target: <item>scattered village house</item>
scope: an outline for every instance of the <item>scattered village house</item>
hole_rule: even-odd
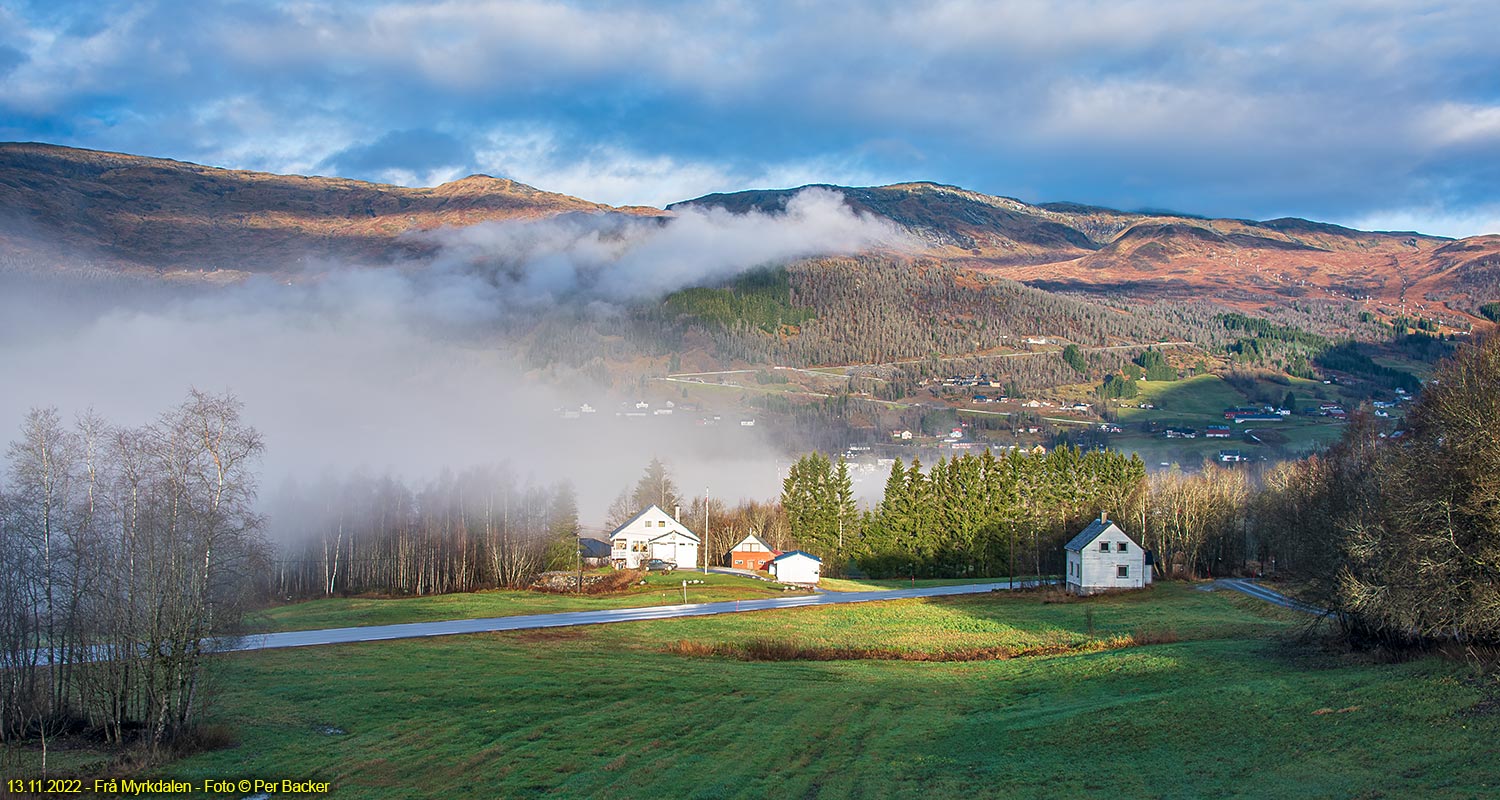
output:
[[[1087,595],[1103,591],[1125,589],[1139,589],[1151,583],[1153,562],[1152,556],[1101,512],[1100,517],[1093,521],[1065,545],[1066,567],[1066,591],[1075,594]]]
[[[800,550],[794,550],[782,554],[769,561],[768,570],[781,583],[812,585],[819,581],[821,570],[821,559]]]
[[[610,533],[611,551],[610,557],[612,564],[618,568],[637,568],[654,558],[672,562],[685,568],[697,564],[701,539],[685,526],[657,506],[652,505]]]
[[[611,544],[601,540],[583,536],[579,541],[579,550],[581,559],[584,566],[595,567],[601,567],[610,563],[611,555]]]
[[[765,570],[770,561],[780,553],[756,535],[752,533],[732,547],[728,561],[728,566],[735,568],[754,570]]]

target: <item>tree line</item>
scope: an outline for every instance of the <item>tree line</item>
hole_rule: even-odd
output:
[[[1318,457],[1284,465],[1274,470],[1252,506],[1263,523],[1266,545],[1286,569],[1306,578],[1321,604],[1333,611],[1350,636],[1360,641],[1397,645],[1438,641],[1500,643],[1500,469],[1500,336],[1492,335],[1480,343],[1463,346],[1437,369],[1406,416],[1406,426],[1399,437],[1383,437],[1371,418],[1356,414],[1341,442]]]
[[[256,599],[269,559],[254,503],[257,489],[254,465],[264,448],[259,433],[242,421],[236,398],[193,391],[182,404],[142,427],[117,426],[90,412],[66,426],[55,409],[34,409],[24,418],[19,437],[8,447],[8,469],[0,489],[0,742],[39,737],[45,751],[49,737],[87,725],[115,743],[136,742],[154,751],[192,729],[211,681],[207,665],[219,637],[235,633],[243,611]]]
[[[816,453],[801,457],[786,478],[782,498],[794,539],[800,547],[823,558],[826,569],[838,573],[852,562],[863,573],[876,577],[940,577],[989,576],[1056,571],[1061,558],[1060,547],[1082,523],[1103,509],[1126,509],[1140,489],[1146,474],[1144,464],[1137,456],[1062,447],[1041,455],[1015,449],[999,458],[989,451],[945,458],[926,471],[918,459],[894,461],[879,504],[862,515],[854,513],[847,466]]]
[[[282,543],[272,565],[271,584],[277,597],[283,600],[371,593],[395,596],[411,596],[526,586],[544,568],[573,568],[579,523],[574,491],[566,482],[548,486],[521,481],[504,467],[489,466],[444,473],[436,479],[416,487],[396,477],[351,476],[303,487],[288,485],[270,504],[273,538]]]

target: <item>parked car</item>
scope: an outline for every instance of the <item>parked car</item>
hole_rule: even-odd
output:
[[[652,558],[646,564],[647,571],[655,571],[670,572],[676,569],[677,565],[674,561]]]

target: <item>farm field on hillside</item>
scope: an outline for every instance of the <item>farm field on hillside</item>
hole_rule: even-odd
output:
[[[858,621],[835,609],[399,642],[241,655],[227,664],[215,718],[239,731],[239,746],[170,764],[159,774],[181,780],[251,774],[332,781],[334,797],[407,798],[416,785],[428,796],[766,797],[955,796],[1055,796],[1272,797],[1418,795],[1433,798],[1487,796],[1500,782],[1490,751],[1500,723],[1461,666],[1432,657],[1391,666],[1328,653],[1288,637],[1294,619],[1243,598],[1162,584],[1151,594],[1045,605],[1035,595],[865,606]],[[1138,627],[1150,617],[1196,640],[1069,656],[935,663],[867,660],[763,662],[669,652],[679,639],[768,636],[882,645],[894,634],[920,646],[939,646],[942,636],[981,641],[1084,631],[1089,607],[1099,634]],[[1079,741],[1098,742],[1110,761],[1106,773],[1076,769]]]
[[[1279,421],[1237,425],[1224,421],[1224,409],[1253,403],[1252,399],[1217,375],[1203,375],[1172,382],[1139,381],[1140,395],[1125,402],[1155,404],[1155,409],[1118,408],[1119,419],[1126,432],[1111,438],[1110,446],[1116,450],[1138,453],[1148,464],[1177,463],[1187,466],[1215,456],[1220,449],[1239,449],[1247,459],[1308,452],[1337,440],[1342,435],[1343,426],[1321,417],[1294,415]],[[1290,378],[1285,385],[1258,380],[1253,393],[1280,399],[1288,390],[1294,394],[1300,407],[1338,396],[1336,392],[1318,382]],[[1194,439],[1163,439],[1160,433],[1150,435],[1142,430],[1143,423],[1154,422],[1163,427],[1177,425],[1196,428],[1199,436]],[[1230,439],[1206,439],[1202,432],[1207,425],[1227,425],[1233,433]],[[1245,432],[1252,431],[1262,442],[1247,441]]]
[[[1158,435],[1151,435],[1128,429],[1126,433],[1110,437],[1110,448],[1123,452],[1136,452],[1148,465],[1155,466],[1162,462],[1193,466],[1206,459],[1212,460],[1221,449],[1237,449],[1248,460],[1257,460],[1262,456],[1275,456],[1278,450],[1293,454],[1304,453],[1335,442],[1343,433],[1345,426],[1320,419],[1294,418],[1282,423],[1268,423],[1252,429],[1256,435],[1264,437],[1264,443],[1247,442],[1242,431],[1235,431],[1235,437],[1228,439],[1209,439],[1204,437],[1199,425],[1199,436],[1194,439],[1165,439]]]
[[[1156,421],[1165,423],[1203,419],[1222,420],[1224,408],[1245,404],[1247,400],[1245,396],[1217,375],[1200,375],[1176,381],[1137,381],[1138,396],[1125,402],[1154,404],[1156,409],[1120,408],[1119,417],[1122,424]]]
[[[246,623],[254,632],[271,632],[551,613],[679,604],[683,602],[682,580],[705,582],[687,587],[687,601],[692,603],[786,596],[780,585],[736,576],[680,570],[670,573],[652,573],[646,576],[646,584],[618,594],[580,596],[529,591],[497,590],[406,598],[331,598],[306,601],[272,608],[251,617]]]

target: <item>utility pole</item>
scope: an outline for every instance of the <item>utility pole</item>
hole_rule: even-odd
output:
[[[701,541],[701,548],[703,551],[703,570],[705,575],[709,574],[708,551],[709,532],[708,527],[709,505],[709,492],[708,487],[705,487],[705,492],[703,533]]]

